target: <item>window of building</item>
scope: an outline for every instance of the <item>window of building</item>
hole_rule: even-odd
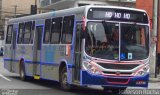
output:
[[[23,39],[22,40],[23,36],[24,27],[24,23],[20,23],[19,25],[19,29],[18,33],[19,31],[18,36],[17,44],[21,44]]]
[[[61,0],[51,0],[51,3],[55,3],[59,1],[63,1]]]
[[[79,3],[78,5],[79,7],[82,6],[90,5],[91,4]]]
[[[6,40],[6,44],[11,44],[12,38],[13,25],[8,25],[7,30]]]
[[[58,44],[60,41],[60,37],[62,25],[62,18],[60,17],[58,18],[54,18],[52,19],[52,23],[51,36],[51,44]]]
[[[4,32],[3,27],[0,27],[1,28],[0,33],[0,40],[4,40]]]
[[[41,7],[43,7],[49,5],[50,5],[51,1],[49,0],[41,0],[40,3],[41,3]]]
[[[26,44],[30,44],[31,36],[31,34],[32,22],[26,22],[25,25],[24,35],[23,39],[23,43]]]
[[[50,37],[51,23],[51,19],[47,19],[45,20],[45,24],[44,37],[43,42],[44,44],[48,44],[50,41]]]
[[[64,18],[63,24],[62,37],[62,43],[67,44],[71,44],[72,40],[73,33],[74,23],[74,16],[67,16],[65,17]]]

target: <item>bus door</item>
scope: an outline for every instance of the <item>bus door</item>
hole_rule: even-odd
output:
[[[40,74],[41,70],[41,55],[42,41],[42,37],[44,29],[44,25],[40,24],[42,25],[36,25],[36,28],[34,42],[34,47],[33,51],[34,49],[33,56],[33,75],[35,79],[39,79],[40,77],[41,72]]]
[[[82,24],[81,23],[77,23],[76,26],[76,32],[74,40],[74,66],[75,64],[74,71],[74,75],[73,73],[74,77],[74,80],[79,81],[80,81],[80,72],[82,59],[81,56],[81,45],[82,41],[81,32],[82,34],[81,28]]]
[[[15,60],[15,58],[16,54],[15,56],[16,48],[16,40],[18,28],[18,24],[13,24],[13,28],[12,37],[13,35],[10,49],[11,53],[11,59],[14,60]],[[15,72],[15,66],[13,61],[10,61],[10,70],[11,72]]]

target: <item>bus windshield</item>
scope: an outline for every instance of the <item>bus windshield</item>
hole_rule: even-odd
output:
[[[88,22],[87,27],[86,38],[85,49],[87,54],[93,57],[111,60],[141,60],[147,58],[149,54],[149,34],[148,27],[146,26],[124,24],[112,23],[101,21],[103,22]],[[128,35],[127,34],[128,32]],[[128,40],[127,38],[128,37]]]
[[[147,26],[127,24],[121,24],[121,50],[120,48],[121,52],[121,60],[139,60],[146,59],[148,57],[149,53],[149,30],[148,32],[149,28]]]

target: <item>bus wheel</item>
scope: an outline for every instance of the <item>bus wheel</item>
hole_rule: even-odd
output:
[[[21,60],[19,73],[20,75],[20,79],[24,81],[26,80],[25,71],[24,66],[24,62],[22,61]]]
[[[70,84],[67,83],[67,71],[66,67],[64,67],[61,69],[60,76],[60,83],[61,89],[66,90],[70,90],[71,88]]]

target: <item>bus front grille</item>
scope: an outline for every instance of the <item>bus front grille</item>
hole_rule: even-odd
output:
[[[98,63],[99,65],[106,69],[110,69],[123,70],[131,70],[139,66],[141,64],[118,64],[104,63]]]
[[[131,72],[119,72],[119,74],[124,75],[131,75],[133,73]],[[104,74],[112,74],[117,75],[117,72],[115,72],[103,71]]]

